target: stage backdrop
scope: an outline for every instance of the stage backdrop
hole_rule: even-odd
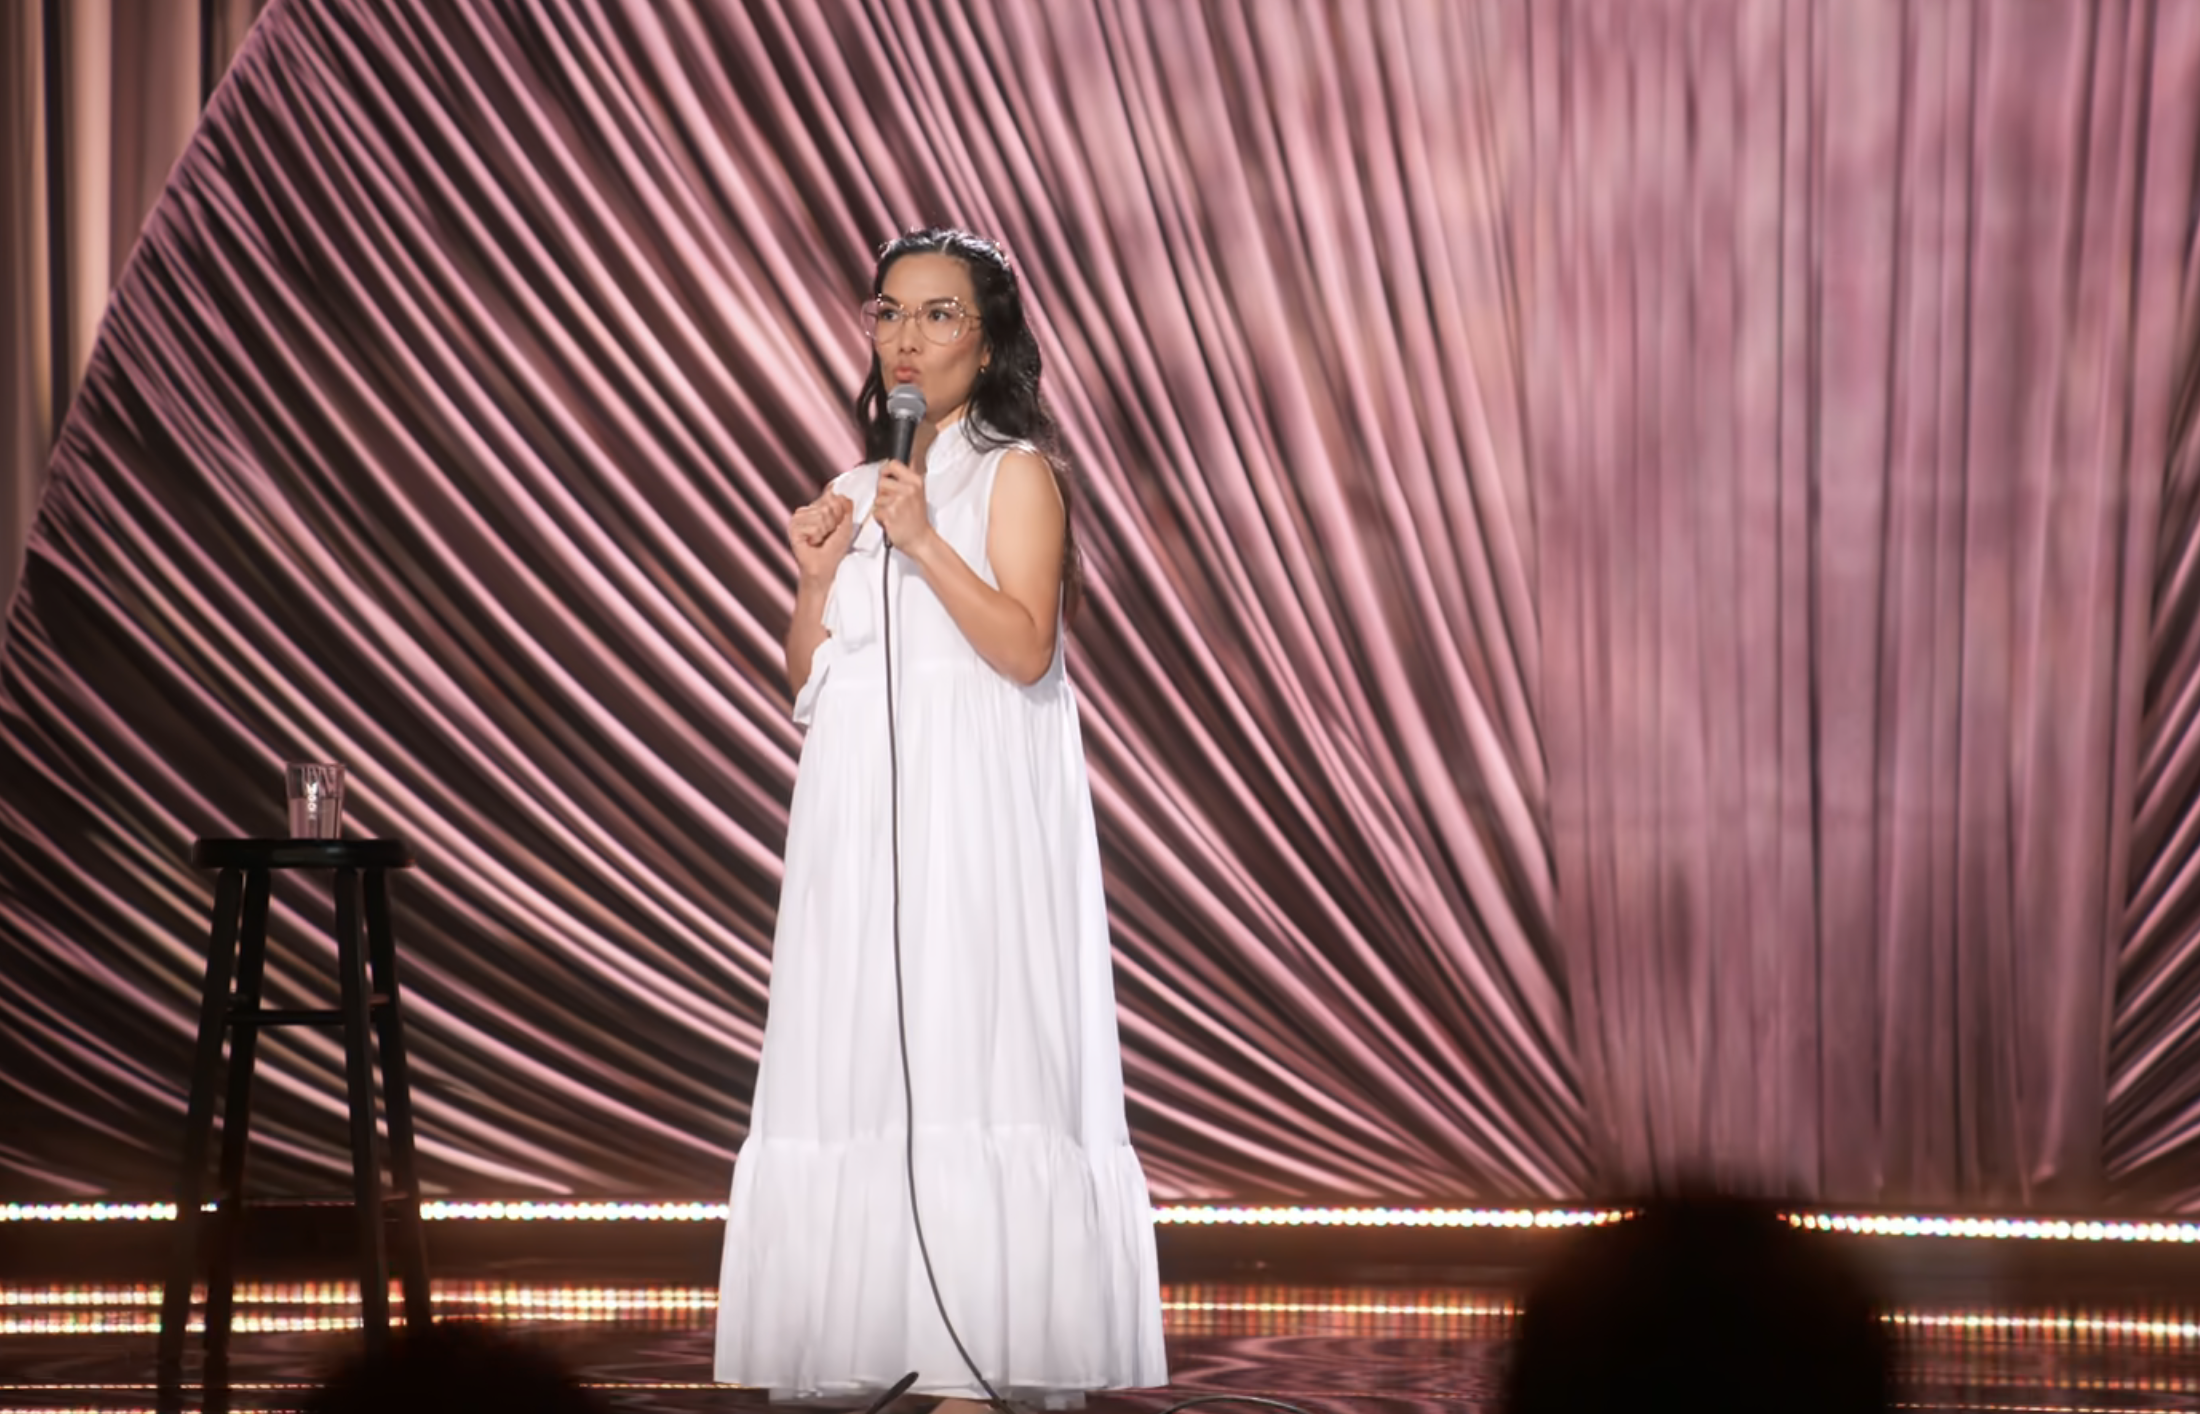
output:
[[[457,1195],[717,1195],[742,1130],[766,995],[785,806],[797,752],[777,646],[792,603],[784,514],[857,456],[846,407],[868,351],[854,316],[876,243],[908,224],[952,220],[1001,236],[1022,264],[1078,472],[1091,593],[1072,635],[1107,862],[1133,1126],[1157,1196],[1513,1199],[1638,1190],[1695,1175],[1827,1201],[2051,1207],[2200,1204],[2200,728],[2200,364],[2200,6],[2016,5],[914,0],[275,0],[257,22],[142,234],[61,435],[0,659],[0,1157],[7,1196],[159,1194],[171,1172],[210,891],[183,858],[193,836],[280,832],[282,759],[347,762],[354,830],[408,840],[422,866],[397,884],[428,1176]],[[340,1080],[326,1036],[270,1035],[255,1176],[277,1191],[341,1187]],[[320,887],[284,881],[270,999],[288,1004],[329,968]]]

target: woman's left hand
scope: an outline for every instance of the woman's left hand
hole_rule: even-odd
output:
[[[933,534],[926,500],[924,476],[905,463],[889,461],[882,467],[872,513],[891,543],[905,553],[912,553],[922,548]]]

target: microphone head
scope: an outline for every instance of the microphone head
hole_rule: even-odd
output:
[[[922,391],[915,384],[903,383],[895,386],[888,394],[886,401],[887,414],[891,420],[914,423],[921,421],[926,411],[926,400]]]

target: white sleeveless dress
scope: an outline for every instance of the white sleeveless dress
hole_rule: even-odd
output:
[[[1021,688],[979,658],[916,570],[865,521],[828,594],[824,641],[794,711],[809,726],[793,795],[768,1013],[750,1129],[734,1169],[714,1361],[718,1380],[770,1388],[775,1398],[859,1402],[915,1369],[917,1393],[980,1395],[938,1316],[912,1227],[895,993],[886,638],[880,573],[889,575],[899,751],[901,940],[915,1109],[917,1208],[950,1317],[974,1360],[998,1390],[1062,1406],[1077,1391],[1166,1383],[1155,1254],[1145,1176],[1128,1142],[1100,861],[1077,712],[1060,651],[1039,683]],[[979,451],[960,422],[943,428],[928,456],[927,499],[935,528],[988,583],[987,516],[1002,451]],[[876,463],[843,474],[833,485],[865,515],[877,483]]]

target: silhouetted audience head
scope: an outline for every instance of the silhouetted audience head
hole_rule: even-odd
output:
[[[379,1358],[361,1356],[339,1370],[305,1406],[309,1414],[498,1414],[497,1410],[538,1414],[602,1414],[604,1407],[554,1359],[524,1341],[474,1323],[441,1323],[393,1334],[389,1350]]]
[[[1827,1236],[1799,1231],[1765,1205],[1734,1199],[1693,1197],[1652,1202],[1631,1220],[1581,1231],[1525,1297],[1503,1405],[1510,1414],[1581,1414],[1649,1408],[1701,1411],[1781,1410],[1815,1414],[1861,1414],[1889,1407],[1890,1347],[1867,1287]]]

